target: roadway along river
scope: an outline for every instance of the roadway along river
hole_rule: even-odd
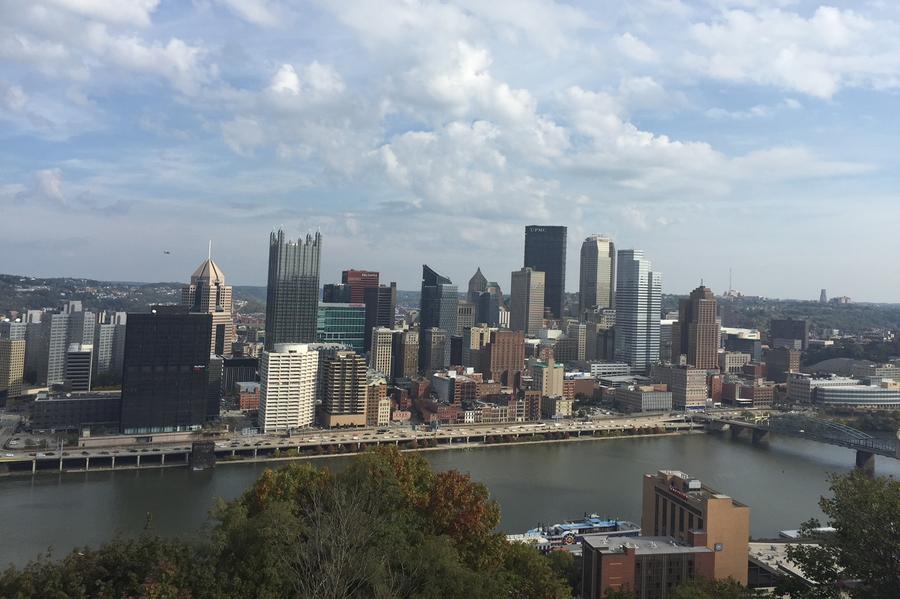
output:
[[[555,443],[424,452],[436,469],[459,469],[487,485],[502,509],[502,530],[510,532],[524,531],[539,521],[553,523],[588,512],[640,521],[641,475],[662,468],[682,470],[751,506],[752,535],[775,537],[780,529],[795,528],[810,516],[821,516],[816,500],[827,490],[827,473],[849,471],[854,461],[853,451],[794,439],[774,439],[767,445],[757,446],[723,437],[697,435]],[[207,512],[217,497],[231,499],[242,492],[268,464],[220,464],[214,471],[193,472],[185,468],[51,475],[0,480],[0,565],[24,563],[51,547],[56,557],[76,546],[96,545],[117,535],[138,534],[145,525],[147,512],[152,513],[152,529],[165,535],[195,531],[205,524]],[[878,457],[876,473],[900,477],[900,461]],[[341,465],[348,457],[315,459],[316,465]]]

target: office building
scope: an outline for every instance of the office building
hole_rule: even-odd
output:
[[[533,389],[541,391],[542,397],[562,397],[563,393],[564,369],[563,364],[556,363],[552,357],[545,362],[541,361],[534,363],[532,367]]]
[[[816,402],[817,390],[822,387],[847,387],[860,385],[861,381],[856,378],[839,376],[834,374],[809,374],[798,372],[792,372],[787,375],[787,397],[789,403],[811,404]]]
[[[615,244],[607,237],[600,235],[593,235],[584,240],[581,247],[580,262],[579,293],[579,318],[583,318],[586,312],[602,309],[614,309],[615,276],[616,260]]]
[[[315,420],[315,409],[320,357],[318,351],[311,348],[309,344],[278,344],[270,351],[264,351],[260,360],[260,375],[258,424],[264,433],[287,432],[312,426]]]
[[[338,351],[325,362],[323,375],[324,391],[322,407],[322,424],[330,428],[348,426],[366,426],[367,370],[365,360],[359,355],[351,351]]]
[[[338,304],[321,302],[317,308],[316,341],[320,343],[336,343],[344,345],[360,354],[364,354],[366,350],[365,341],[366,310],[364,304]]]
[[[66,391],[77,392],[86,392],[91,390],[91,386],[93,367],[92,361],[93,355],[93,346],[74,343],[69,346],[66,354],[64,372],[64,386]]]
[[[570,418],[573,413],[574,400],[563,396],[552,396],[542,395],[540,401],[541,418],[553,419],[564,418]]]
[[[501,383],[501,385],[515,389],[521,388],[521,380],[525,359],[524,332],[502,329],[490,331],[490,342],[483,348],[481,361],[482,365],[481,371],[488,379]]]
[[[681,542],[693,545],[692,541],[700,535],[705,535],[705,546],[712,550],[715,556],[711,578],[719,580],[731,577],[743,584],[747,584],[748,566],[748,544],[750,532],[750,508],[730,497],[708,487],[698,480],[678,471],[661,470],[654,474],[644,475],[641,529],[643,536],[670,536]]]
[[[455,334],[457,328],[458,308],[458,295],[457,288],[450,279],[441,275],[426,265],[423,265],[420,306],[420,329],[424,332],[430,329],[442,329],[447,336]],[[444,348],[444,353],[439,369],[447,368],[450,364],[450,353],[451,347],[448,338]],[[420,365],[427,365],[430,360],[425,360],[426,344],[420,345]]]
[[[2,320],[0,323],[0,339],[17,340],[25,340],[26,338],[27,323],[19,320],[14,321],[8,320]]]
[[[455,336],[462,337],[466,328],[474,326],[476,323],[476,308],[475,304],[467,300],[459,300],[458,305],[457,326]]]
[[[809,334],[809,321],[804,319],[796,319],[788,318],[786,319],[770,319],[770,325],[769,338],[771,347],[788,347],[798,349],[804,351],[808,348]]]
[[[417,375],[419,370],[419,345],[420,337],[418,329],[408,329],[410,330],[396,331],[393,332],[392,346],[392,379],[395,380],[402,378],[414,379]]]
[[[666,411],[672,410],[673,405],[672,394],[665,385],[635,385],[615,390],[615,401],[619,409],[627,413]]]
[[[462,340],[462,348],[461,365],[465,367],[471,367],[481,370],[483,349],[490,343],[491,333],[498,329],[485,325],[476,326],[468,327],[464,330]]]
[[[100,376],[106,376],[114,374],[113,367],[113,354],[115,347],[115,338],[118,326],[113,323],[99,323],[95,329],[94,350],[93,364],[95,373]]]
[[[391,328],[379,327],[372,330],[370,350],[369,351],[369,367],[381,375],[389,377],[392,373],[392,359],[394,332]]]
[[[445,330],[438,328],[430,328],[421,331],[420,354],[422,358],[420,361],[420,369],[423,374],[428,375],[436,371],[445,370],[445,356],[449,351],[450,340]]]
[[[139,434],[196,430],[206,421],[208,396],[210,347],[212,330],[212,315],[208,313],[187,313],[187,307],[172,306],[168,307],[157,306],[151,313],[134,313],[128,315],[124,359],[121,426],[124,434]]]
[[[286,239],[283,230],[270,234],[266,313],[266,348],[271,349],[279,343],[307,343],[315,340],[318,313],[319,279],[322,239],[318,232],[313,236],[308,234],[304,240],[293,241]]]
[[[0,400],[22,396],[23,392],[25,361],[26,343],[25,339],[16,339],[0,338]]]
[[[363,301],[365,308],[365,335],[364,344],[366,348],[370,348],[372,330],[377,327],[392,329],[394,327],[397,301],[397,289],[395,281],[387,285],[368,286],[364,288]]]
[[[672,360],[673,350],[673,340],[674,330],[677,320],[675,319],[660,319],[660,343],[659,360],[663,362],[667,362]]]
[[[47,359],[46,370],[46,381],[48,386],[63,385],[65,381],[65,360],[68,349],[71,344],[92,345],[94,340],[96,316],[93,312],[83,310],[81,301],[67,301],[59,312],[43,314],[42,321],[47,325],[46,352]],[[43,357],[44,351],[40,348],[37,353]]]
[[[254,382],[258,380],[258,374],[260,359],[253,357],[232,357],[223,359],[222,368],[222,379],[221,391],[226,394],[232,393],[237,383],[248,382]]]
[[[325,284],[323,287],[323,294],[322,301],[328,303],[351,303],[351,289],[349,285],[343,284]]]
[[[527,336],[536,336],[543,327],[545,283],[545,273],[526,267],[512,273],[511,277],[510,318],[510,329],[524,331]]]
[[[261,397],[260,383],[256,382],[237,382],[234,386],[234,395],[236,395],[238,400],[238,408],[242,411],[258,411],[260,404],[260,395]]]
[[[653,271],[650,261],[645,258],[641,250],[618,250],[616,294],[615,360],[628,363],[634,372],[646,372],[651,363],[655,362],[659,354],[661,298],[661,274]]]
[[[884,379],[891,379],[900,382],[900,367],[893,363],[879,364],[873,364],[861,363],[852,365],[851,372],[852,376],[859,379],[864,379],[870,382],[879,382]]]
[[[550,313],[552,317],[559,318],[563,317],[565,289],[567,233],[567,228],[563,226],[554,226],[532,225],[525,228],[525,246],[523,266],[545,274],[545,281],[544,306]]]
[[[726,351],[719,354],[719,368],[721,372],[728,374],[739,374],[744,366],[750,363],[752,360],[751,354],[746,353]]]
[[[765,360],[767,377],[771,380],[777,383],[786,383],[790,373],[800,371],[802,352],[798,350],[785,347],[776,347],[767,351]]]
[[[719,324],[717,317],[717,306],[715,296],[709,288],[701,285],[690,293],[689,297],[679,301],[679,319],[673,324],[672,335],[672,363],[679,363],[683,357],[687,364],[703,369],[718,369],[718,350],[720,341]]]
[[[476,304],[482,293],[486,292],[488,283],[479,266],[474,274],[468,282],[467,295],[468,302],[469,301]]]
[[[625,537],[596,534],[585,535],[582,539],[582,599],[604,599],[614,592],[630,592],[638,599],[665,599],[672,596],[672,590],[682,583],[699,578],[714,578],[715,552],[705,545],[706,539],[704,534],[689,534],[690,542],[680,542],[670,536],[653,536]]]
[[[30,413],[31,427],[35,430],[56,432],[73,431],[83,434],[116,434],[120,429],[121,403],[121,394],[117,392],[106,392],[102,393],[68,393],[61,395],[51,395],[47,393],[39,393],[32,404]]]
[[[650,377],[656,383],[666,385],[672,393],[673,408],[677,410],[693,410],[706,408],[708,395],[707,376],[707,370],[684,365],[655,364],[651,366]]]
[[[500,305],[503,299],[495,294],[485,291],[480,294],[477,300],[475,320],[477,324],[484,324],[494,327],[498,326],[500,321]]]
[[[212,314],[212,336],[210,353],[215,355],[230,356],[232,351],[232,345],[236,339],[233,314],[232,295],[232,287],[225,284],[225,276],[217,264],[209,256],[194,272],[191,277],[190,283],[182,288],[181,303],[189,307],[191,312],[206,313]]]
[[[379,272],[349,269],[342,272],[342,283],[350,288],[350,303],[364,303],[365,299],[365,290],[371,288],[377,288],[379,285]]]
[[[386,426],[390,423],[391,409],[391,402],[387,396],[387,382],[382,374],[369,371],[366,392],[366,426],[372,427],[381,426]]]

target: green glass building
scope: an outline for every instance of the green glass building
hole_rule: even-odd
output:
[[[364,355],[366,351],[365,344],[365,304],[320,302],[318,306],[316,340],[323,343],[337,343],[344,344],[360,355]]]

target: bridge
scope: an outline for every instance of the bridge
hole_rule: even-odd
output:
[[[749,432],[753,443],[765,441],[772,432],[778,435],[809,440],[856,450],[856,466],[869,474],[874,474],[874,460],[876,455],[900,460],[900,432],[897,439],[880,439],[861,431],[839,423],[800,414],[773,414],[762,416],[755,416],[752,421],[721,418],[714,415],[700,415],[697,419],[706,421],[708,430],[717,431],[730,430],[733,439]]]

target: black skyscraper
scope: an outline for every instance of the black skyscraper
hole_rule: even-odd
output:
[[[525,227],[525,239],[524,266],[545,273],[545,305],[555,317],[563,317],[566,267],[566,250],[567,228],[563,226],[552,226],[533,225]]]
[[[269,266],[266,311],[266,348],[270,350],[278,343],[315,343],[319,292],[319,277],[322,236],[317,232],[314,237],[308,234],[304,240],[291,241],[285,239],[284,232],[280,230],[270,235]]]
[[[125,434],[184,431],[201,426],[207,419],[212,315],[208,313],[187,313],[188,306],[159,306],[154,313],[128,314],[124,355],[121,426]]]
[[[457,286],[452,284],[450,279],[439,274],[426,265],[423,265],[423,269],[420,304],[420,329],[424,331],[434,328],[442,329],[448,337],[456,331],[458,311],[458,293]],[[450,360],[450,346],[447,342],[443,366],[449,366]],[[420,344],[420,365],[425,363],[425,344]]]
[[[388,285],[380,285],[376,287],[369,287],[364,289],[365,318],[365,348],[370,348],[371,342],[372,329],[376,327],[394,328],[397,299],[397,289],[395,281]]]

